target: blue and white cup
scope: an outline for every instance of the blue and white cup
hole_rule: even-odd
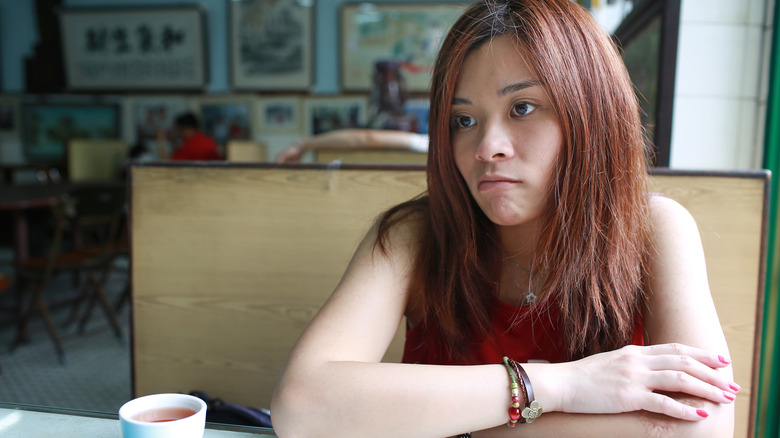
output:
[[[143,396],[129,401],[120,408],[119,414],[123,438],[166,438],[170,437],[185,438],[202,438],[204,434],[207,407],[204,401],[197,397],[185,394],[166,393]]]

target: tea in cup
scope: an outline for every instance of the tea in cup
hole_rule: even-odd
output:
[[[207,406],[200,398],[185,394],[168,393],[143,396],[129,401],[120,408],[119,414],[123,438],[161,438],[165,437],[190,438],[203,438]]]

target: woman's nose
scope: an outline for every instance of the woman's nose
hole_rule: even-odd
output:
[[[508,159],[514,157],[514,150],[512,140],[509,132],[501,122],[486,124],[478,147],[476,151],[476,158],[483,161],[497,161]]]

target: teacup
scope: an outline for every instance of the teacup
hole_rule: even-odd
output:
[[[167,394],[154,394],[140,397],[129,401],[120,408],[119,414],[123,438],[164,438],[168,437],[187,438],[202,438],[204,433],[207,406],[204,401],[191,395],[169,393]]]

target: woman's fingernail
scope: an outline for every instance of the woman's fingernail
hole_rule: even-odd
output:
[[[718,358],[720,362],[727,365],[731,363],[732,362],[724,357],[725,356],[719,355]]]
[[[696,413],[701,417],[703,418],[707,418],[709,414],[705,411],[701,409],[697,409]]]
[[[735,396],[734,394],[724,391],[723,394],[724,397],[730,401],[734,401],[736,397]]]
[[[729,389],[730,387],[733,391],[737,392],[741,390],[741,387],[737,384],[733,382],[731,383],[729,383]]]

